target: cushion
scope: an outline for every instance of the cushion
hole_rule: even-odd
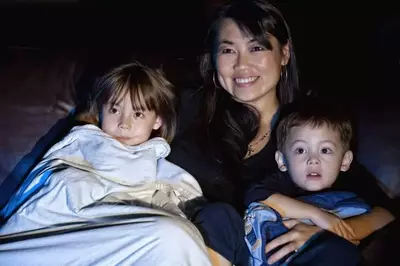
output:
[[[25,174],[42,155],[43,150],[47,147],[65,124],[61,123],[72,109],[74,101],[74,85],[80,74],[77,67],[79,61],[70,55],[66,56],[58,53],[36,49],[9,48],[4,51],[5,57],[0,66],[0,87],[2,94],[0,100],[0,207],[4,204]]]
[[[398,123],[398,118],[400,114],[400,107],[392,106],[387,106],[380,109],[374,108],[363,108],[359,110],[358,139],[358,160],[373,174],[377,177],[379,183],[383,189],[392,199],[400,196],[400,123]]]

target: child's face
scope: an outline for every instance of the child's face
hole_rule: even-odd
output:
[[[143,111],[133,110],[131,99],[129,93],[116,104],[109,103],[105,104],[102,109],[101,124],[102,130],[122,143],[128,145],[138,145],[148,140],[153,130],[156,130],[160,128],[162,124],[161,118],[153,111]]]
[[[278,165],[281,171],[288,170],[293,182],[302,188],[308,191],[318,191],[330,187],[335,181],[340,171],[347,171],[350,166],[353,156],[351,151],[345,151],[342,146],[339,132],[330,128],[326,125],[313,128],[310,124],[292,128],[284,146],[284,152],[277,151],[276,158]]]

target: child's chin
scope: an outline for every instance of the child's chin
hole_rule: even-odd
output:
[[[129,138],[120,138],[116,137],[116,141],[117,140],[121,143],[128,146],[134,146],[139,144],[137,143],[133,140]]]
[[[321,184],[307,184],[302,188],[308,191],[312,191],[311,192],[315,191],[319,191],[325,189],[325,187]]]

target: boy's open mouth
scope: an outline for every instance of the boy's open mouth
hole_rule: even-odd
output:
[[[320,179],[322,177],[320,173],[316,172],[311,172],[309,173],[305,176],[309,179]]]

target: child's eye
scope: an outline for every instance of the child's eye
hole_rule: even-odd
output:
[[[117,114],[118,113],[118,109],[114,107],[111,107],[109,111],[111,114]]]
[[[296,154],[304,154],[305,153],[305,149],[301,148],[296,148],[295,151]]]
[[[321,153],[324,154],[331,154],[333,151],[329,148],[323,148],[322,150],[321,148]]]
[[[145,115],[141,112],[135,112],[134,115],[135,118],[143,118],[144,116]]]

